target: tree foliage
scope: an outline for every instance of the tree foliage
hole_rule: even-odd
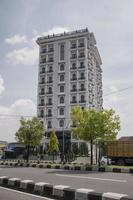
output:
[[[29,118],[28,120],[23,118],[20,120],[20,127],[16,133],[15,136],[16,136],[16,140],[19,142],[24,143],[27,147],[27,152],[28,150],[27,154],[28,154],[27,156],[29,157],[29,150],[31,147],[35,147],[39,145],[40,145],[41,142],[44,135],[45,129],[44,130],[44,125],[42,123],[37,117],[34,117],[30,120]],[[28,161],[28,158],[27,159]]]
[[[53,130],[50,136],[49,147],[49,151],[53,156],[53,163],[54,161],[54,155],[58,153],[59,151],[59,142],[55,132],[55,130]]]
[[[112,140],[116,139],[117,134],[120,129],[120,120],[119,116],[115,114],[115,111],[111,109],[109,110],[106,109],[98,111],[94,109],[81,109],[81,107],[74,107],[71,112],[71,116],[72,120],[75,125],[75,126],[72,130],[73,133],[75,137],[76,137],[83,140],[88,141],[91,143],[91,165],[93,161],[92,155],[93,147],[92,145],[94,141],[99,140],[105,141]]]

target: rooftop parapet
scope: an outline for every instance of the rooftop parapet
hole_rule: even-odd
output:
[[[40,37],[37,39],[37,43],[38,43],[43,40],[47,39],[58,38],[56,37],[67,36],[71,36],[77,34],[78,34],[82,33],[80,34],[85,33],[89,33],[88,28],[84,29],[82,29],[74,31],[61,33],[59,34],[54,34],[54,33],[51,35],[44,36]]]

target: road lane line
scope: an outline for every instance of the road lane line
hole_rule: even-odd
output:
[[[68,177],[72,178],[76,178],[87,179],[98,180],[105,181],[116,182],[120,182],[124,183],[128,181],[126,180],[110,179],[100,178],[91,177],[79,176],[68,175],[56,174],[56,176],[60,176],[70,178]]]
[[[55,200],[50,198],[49,198],[36,195],[32,194],[19,191],[7,188],[3,187],[0,187],[0,189],[6,190],[14,192],[21,194],[23,194],[29,196],[38,198],[46,200]]]

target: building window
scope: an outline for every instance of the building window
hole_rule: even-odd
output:
[[[50,80],[47,82],[52,83],[52,76],[49,76],[48,80]]]
[[[85,90],[84,84],[81,84],[80,86],[80,90],[83,91]]]
[[[46,83],[45,82],[45,78],[42,78],[41,81],[42,84]]]
[[[60,92],[64,92],[64,86],[62,86],[64,85],[60,86]]]
[[[80,39],[78,42],[78,46],[80,47],[84,47],[84,39]]]
[[[59,114],[62,115],[64,115],[64,108],[60,108],[59,110]]]
[[[76,80],[77,79],[76,74],[72,74],[72,80]]]
[[[84,62],[80,62],[80,68],[84,68]]]
[[[71,54],[71,59],[73,59],[77,58],[77,52],[76,51],[72,51]]]
[[[72,96],[72,102],[75,103],[76,103],[76,96]]]
[[[42,71],[42,73],[45,73],[45,68],[43,66]]]
[[[64,44],[61,44],[60,47],[60,60],[64,60],[65,49]]]
[[[64,64],[61,64],[60,67],[60,71],[64,71]]]
[[[64,127],[64,120],[62,118],[59,122],[59,126],[62,127]]]
[[[85,96],[83,95],[81,95],[81,102],[85,102]]]
[[[48,62],[53,62],[54,61],[53,56],[49,56],[48,58]]]
[[[54,47],[52,43],[51,45],[48,45],[48,50],[49,52],[53,52],[54,51]]]
[[[52,105],[52,99],[50,97],[48,100],[48,105]]]
[[[79,54],[79,56],[80,58],[85,57],[84,51],[80,51]]]
[[[72,85],[72,91],[76,91],[77,89],[76,90],[76,85],[74,85],[76,84]]]
[[[80,79],[85,79],[85,75],[83,71],[80,75]]]
[[[44,106],[44,99],[41,99],[41,106]]]
[[[49,66],[49,71],[47,72],[53,72],[53,70],[52,66]]]
[[[64,81],[64,75],[60,75],[60,80],[61,82]]]
[[[76,63],[72,63],[72,69],[76,69]]]
[[[52,94],[52,87],[49,87],[48,90],[48,94]]]
[[[41,95],[45,94],[44,93],[44,88],[41,88]]]
[[[73,49],[77,47],[77,46],[76,42],[78,41],[72,41],[71,44],[71,49]]]
[[[46,57],[41,57],[41,63],[46,63]]]
[[[48,121],[48,128],[52,128],[52,124],[51,121]]]
[[[48,115],[49,117],[52,116],[52,110],[50,109],[48,109]]]
[[[62,97],[64,96],[60,97],[60,104],[63,104],[64,102],[64,97]]]
[[[45,46],[43,46],[41,50],[41,53],[46,53],[47,51],[47,47]]]
[[[44,110],[40,110],[40,117],[44,117]]]

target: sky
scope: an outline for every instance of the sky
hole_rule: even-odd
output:
[[[5,0],[0,0],[0,81],[0,140],[13,141],[15,140],[15,133],[19,127],[19,117],[8,117],[5,115],[24,115],[29,116],[36,115],[37,105],[37,91],[38,69],[38,60],[39,50],[35,41],[37,37],[44,35],[55,33],[60,33],[66,31],[71,31],[88,27],[89,31],[95,34],[98,49],[102,59],[103,81],[103,92],[104,108],[113,108],[121,118],[121,130],[117,136],[129,136],[133,135],[133,87],[122,92],[117,92],[122,89],[133,86],[133,0],[59,0]]]

